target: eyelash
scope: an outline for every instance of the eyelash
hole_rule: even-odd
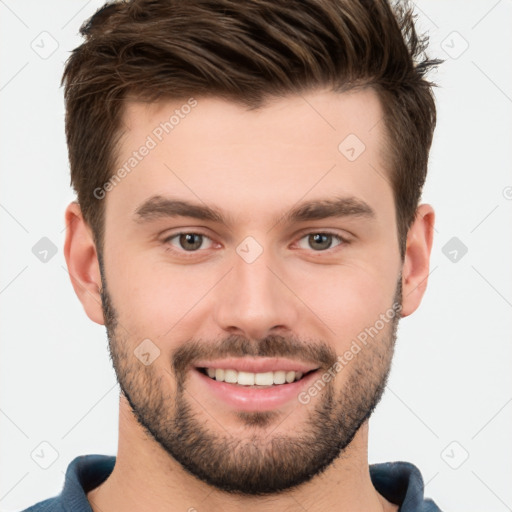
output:
[[[163,242],[165,245],[165,250],[185,257],[193,257],[202,251],[206,250],[208,249],[199,249],[192,251],[187,251],[183,249],[177,249],[170,245],[170,241],[182,235],[198,235],[203,237],[203,239],[208,239],[213,242],[209,236],[201,232],[189,231],[183,231],[171,235],[165,238]],[[311,231],[304,234],[299,238],[299,241],[311,235],[318,234],[331,236],[339,241],[339,244],[333,247],[330,247],[324,250],[315,251],[311,249],[312,252],[321,254],[324,253],[328,253],[337,247],[344,245],[348,245],[350,241],[338,234],[327,230],[323,230],[321,231]]]

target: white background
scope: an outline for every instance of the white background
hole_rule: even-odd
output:
[[[417,2],[420,29],[430,32],[430,56],[447,59],[438,72],[430,76],[441,85],[436,91],[439,118],[423,200],[435,206],[437,221],[429,286],[420,310],[400,323],[397,351],[387,391],[370,424],[369,462],[404,460],[416,464],[424,476],[427,494],[444,510],[500,512],[512,509],[512,346],[511,342],[512,313],[511,231],[512,221],[512,67],[512,1],[426,1]],[[108,357],[105,329],[89,321],[71,287],[63,255],[65,206],[72,200],[64,132],[63,92],[59,85],[65,59],[80,41],[77,35],[80,24],[100,6],[102,1],[28,1],[0,0],[1,189],[0,316],[0,510],[14,512],[60,492],[68,463],[78,454],[116,454],[118,389]],[[58,453],[57,461],[44,470],[30,457],[43,441],[51,444]],[[31,251],[43,236],[51,240],[59,251],[44,264]],[[442,249],[455,236],[469,251],[453,263]],[[44,457],[51,457],[51,449],[43,444]]]

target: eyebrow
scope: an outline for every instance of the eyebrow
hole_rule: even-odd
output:
[[[375,211],[366,202],[354,197],[334,197],[307,201],[302,203],[274,219],[273,225],[283,221],[290,224],[299,222],[321,220],[331,218],[360,217],[371,219],[376,217]],[[234,224],[232,217],[223,213],[219,209],[202,204],[156,195],[142,203],[135,211],[134,220],[139,223],[147,222],[161,218],[188,217],[200,220],[217,222],[229,226]]]

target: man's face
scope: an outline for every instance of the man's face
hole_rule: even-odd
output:
[[[375,92],[368,90],[355,93],[318,92],[279,100],[255,111],[214,98],[199,98],[193,107],[183,108],[188,102],[128,103],[124,119],[126,133],[121,141],[118,168],[128,163],[129,173],[107,192],[103,260],[103,306],[113,362],[121,388],[136,417],[162,448],[192,474],[224,491],[252,494],[276,492],[309,480],[334,461],[347,446],[380,399],[390,367],[401,300],[401,269],[392,190],[382,154],[384,145],[382,111]],[[161,127],[178,110],[171,129]],[[239,377],[242,383],[220,382],[223,372],[227,380]],[[204,208],[214,209],[219,215],[204,215]],[[185,212],[185,202],[198,207]],[[324,207],[340,200],[330,212]]]

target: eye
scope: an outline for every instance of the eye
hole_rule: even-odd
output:
[[[187,233],[178,233],[171,236],[165,239],[163,243],[169,244],[174,247],[189,252],[195,252],[199,249],[205,249],[211,247],[212,240],[205,235],[199,233],[189,232]],[[202,247],[203,243],[207,239],[210,243],[210,247]]]
[[[301,238],[299,242],[299,247],[305,249],[312,248],[316,251],[324,251],[333,247],[333,239],[336,239],[338,243],[335,244],[334,247],[342,243],[346,242],[341,236],[333,233],[325,232],[314,232],[316,233],[311,233]],[[304,244],[301,245],[301,241],[305,240],[309,247],[304,247]]]

